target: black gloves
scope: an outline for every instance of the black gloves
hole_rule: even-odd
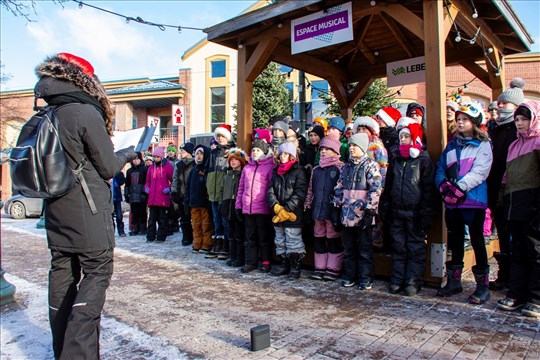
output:
[[[137,153],[134,151],[135,147],[133,146],[129,146],[131,147],[125,148],[120,150],[115,153],[118,156],[124,156],[125,158],[125,163],[128,163],[137,157]]]
[[[341,222],[341,207],[333,207],[331,211],[331,222],[336,232],[339,232],[343,230],[343,226]]]
[[[376,213],[371,210],[365,210],[362,218],[359,223],[361,230],[368,229],[371,227],[375,214]]]

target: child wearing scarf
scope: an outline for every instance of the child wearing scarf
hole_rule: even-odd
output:
[[[266,197],[267,204],[274,214],[272,221],[274,223],[276,254],[279,260],[279,264],[272,268],[272,275],[278,276],[288,274],[289,279],[299,279],[301,274],[301,261],[305,254],[305,247],[302,238],[302,220],[303,206],[307,191],[307,182],[304,170],[297,160],[297,148],[292,142],[285,142],[278,147],[278,166],[274,171]]]

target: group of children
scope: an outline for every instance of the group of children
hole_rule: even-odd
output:
[[[126,178],[126,194],[132,207],[133,232],[141,231],[144,220],[137,214],[136,196],[147,199],[150,211],[146,241],[163,241],[167,235],[167,209],[171,207],[167,199],[172,199],[179,214],[184,245],[192,245],[194,253],[225,260],[227,265],[237,267],[245,274],[255,270],[295,279],[300,277],[302,260],[306,254],[305,241],[313,242],[314,264],[313,279],[331,281],[341,278],[342,287],[356,286],[363,291],[371,289],[374,276],[373,252],[375,240],[379,235],[384,246],[392,251],[392,269],[389,292],[409,296],[417,294],[422,288],[426,259],[426,234],[441,198],[444,204],[451,258],[447,264],[447,284],[437,291],[437,296],[449,296],[463,291],[461,280],[463,265],[465,232],[468,227],[476,262],[472,269],[477,285],[468,302],[481,305],[489,299],[489,267],[483,233],[488,199],[488,180],[494,159],[505,163],[498,205],[491,206],[508,222],[512,241],[511,249],[503,248],[510,264],[508,297],[498,303],[503,310],[522,309],[526,315],[540,316],[540,239],[539,235],[540,191],[540,145],[539,102],[523,103],[523,95],[511,114],[517,139],[507,149],[508,156],[502,160],[494,155],[490,138],[482,125],[487,113],[475,103],[446,103],[455,118],[448,117],[449,142],[435,166],[427,152],[425,109],[417,103],[410,104],[404,117],[393,107],[382,108],[374,117],[359,117],[349,125],[341,118],[315,119],[306,139],[299,135],[295,124],[278,120],[265,129],[253,129],[250,155],[234,145],[229,125],[220,125],[215,129],[213,148],[187,143],[182,146],[180,159],[164,159],[164,148],[157,147],[145,178],[138,170],[141,158],[134,160]],[[504,91],[498,101],[499,116],[505,114],[505,99],[515,88]]]

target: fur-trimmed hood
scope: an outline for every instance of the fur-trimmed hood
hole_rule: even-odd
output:
[[[57,54],[46,58],[43,62],[36,67],[35,72],[39,80],[34,89],[35,96],[39,98],[54,95],[58,95],[73,92],[81,91],[94,98],[98,101],[102,108],[105,116],[105,121],[107,129],[110,135],[112,134],[112,120],[114,115],[111,103],[107,96],[106,92],[101,83],[96,75],[90,75],[79,65],[76,62],[70,61],[63,57],[61,57]],[[60,82],[47,80],[47,78],[59,80]]]

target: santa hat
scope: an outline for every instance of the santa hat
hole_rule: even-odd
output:
[[[418,122],[409,117],[403,117],[398,120],[396,127],[396,128],[399,132],[402,128],[407,127],[411,124],[417,123]]]
[[[354,123],[353,130],[356,133],[358,133],[358,127],[361,126],[367,127],[373,135],[379,135],[379,126],[377,122],[377,121],[370,117],[366,116],[361,116],[356,119]]]
[[[422,142],[423,132],[420,124],[414,122],[409,124],[406,126],[402,127],[399,133],[399,137],[403,132],[408,133],[411,137],[411,143],[412,147],[408,150],[411,158],[417,158],[422,150]]]
[[[401,112],[397,109],[393,107],[389,106],[379,110],[376,114],[376,116],[379,116],[382,121],[388,126],[393,128],[396,124],[396,123],[402,116]]]
[[[230,125],[226,124],[221,124],[217,126],[214,132],[214,139],[218,140],[217,139],[217,136],[220,135],[224,136],[227,140],[227,141],[231,141],[232,137],[231,131],[232,129]]]

